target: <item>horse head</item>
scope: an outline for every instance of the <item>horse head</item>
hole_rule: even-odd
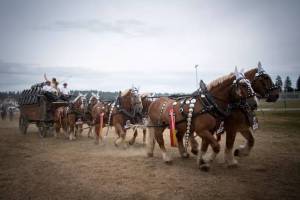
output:
[[[81,93],[79,93],[77,97],[71,102],[73,105],[75,109],[81,109],[79,110],[85,111],[85,110],[87,106],[86,94],[84,95]]]
[[[262,67],[261,63],[260,62],[258,63],[257,72],[253,80],[251,83],[254,90],[259,96],[261,98],[266,98],[266,101],[269,102],[274,102],[279,98],[280,88],[280,87],[275,85],[272,80],[271,78],[265,71]]]
[[[99,95],[99,93],[96,94],[92,92],[91,97],[90,96],[88,104],[90,105],[94,105],[98,103],[100,98]]]
[[[254,109],[257,108],[257,99],[254,91],[249,80],[245,77],[243,70],[239,71],[238,70],[236,66],[234,74],[235,76],[235,80],[233,81],[231,93],[232,100],[235,102],[238,101],[243,101],[247,102],[250,107]]]
[[[143,106],[142,103],[141,96],[137,88],[133,87],[133,88],[126,90],[123,92],[122,92],[120,97],[121,99],[121,105],[124,109],[132,111],[135,113],[142,113]]]

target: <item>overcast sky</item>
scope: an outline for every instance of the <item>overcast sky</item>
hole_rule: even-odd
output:
[[[284,78],[289,74],[294,84],[300,73],[300,0],[244,0],[209,1],[175,0],[108,0],[18,0],[0,0],[0,90],[21,90],[37,82],[43,81],[43,73],[47,73],[49,78],[56,77],[60,82],[67,81],[71,89],[97,89],[107,91],[116,91],[131,87],[133,85],[140,87],[142,91],[173,92],[191,92],[196,89],[194,64],[199,64],[198,77],[208,83],[217,77],[230,73],[236,66],[247,69],[256,66],[259,59],[267,72],[274,77],[278,74]]]

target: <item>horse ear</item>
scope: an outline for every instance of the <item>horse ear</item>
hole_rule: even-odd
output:
[[[243,76],[242,69],[239,73],[237,66],[235,68],[235,74],[236,80],[242,78],[243,78]]]
[[[207,92],[207,87],[203,80],[200,80],[199,86],[201,91],[203,92]]]
[[[239,74],[243,77],[245,77],[244,72],[244,68],[241,69]]]
[[[260,60],[258,63],[258,73],[264,72],[263,68],[262,67]]]
[[[236,65],[235,67],[235,71],[234,72],[236,79],[238,78],[239,74],[237,67]]]

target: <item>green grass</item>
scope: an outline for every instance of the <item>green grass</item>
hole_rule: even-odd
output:
[[[287,101],[282,100],[278,100],[278,101],[273,103],[269,103],[264,101],[260,101],[259,106],[259,108],[280,108],[284,109],[286,104],[286,108],[300,108],[300,99],[297,99],[293,100],[285,100]]]
[[[278,132],[285,132],[289,134],[297,134],[297,136],[300,136],[300,111],[285,111],[277,112],[279,111],[275,111],[273,112],[257,112],[258,119],[260,124],[260,128],[263,130],[269,130]]]

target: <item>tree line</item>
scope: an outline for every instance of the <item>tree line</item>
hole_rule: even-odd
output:
[[[300,91],[300,74],[296,82],[295,87],[294,89],[292,86],[292,81],[290,77],[288,75],[285,79],[283,84],[283,82],[281,76],[278,75],[275,80],[275,85],[277,85],[281,87],[282,91],[288,92],[299,91]],[[102,91],[94,90],[72,90],[71,93],[75,96],[79,94],[80,93],[87,94],[87,96],[88,98],[91,93],[98,93],[101,99],[110,100],[115,100],[118,94],[118,92],[117,91],[113,92]],[[0,92],[0,100],[2,100],[6,98],[9,98],[18,99],[21,93],[21,91],[8,91],[6,92]],[[173,94],[167,93],[156,93],[157,96],[166,96],[171,95]]]
[[[289,76],[286,77],[284,83],[284,85],[281,77],[281,76],[278,75],[275,80],[275,85],[276,85],[280,86],[283,91],[287,92],[300,91],[300,74],[296,82],[295,87],[294,89],[292,86],[292,82]]]

